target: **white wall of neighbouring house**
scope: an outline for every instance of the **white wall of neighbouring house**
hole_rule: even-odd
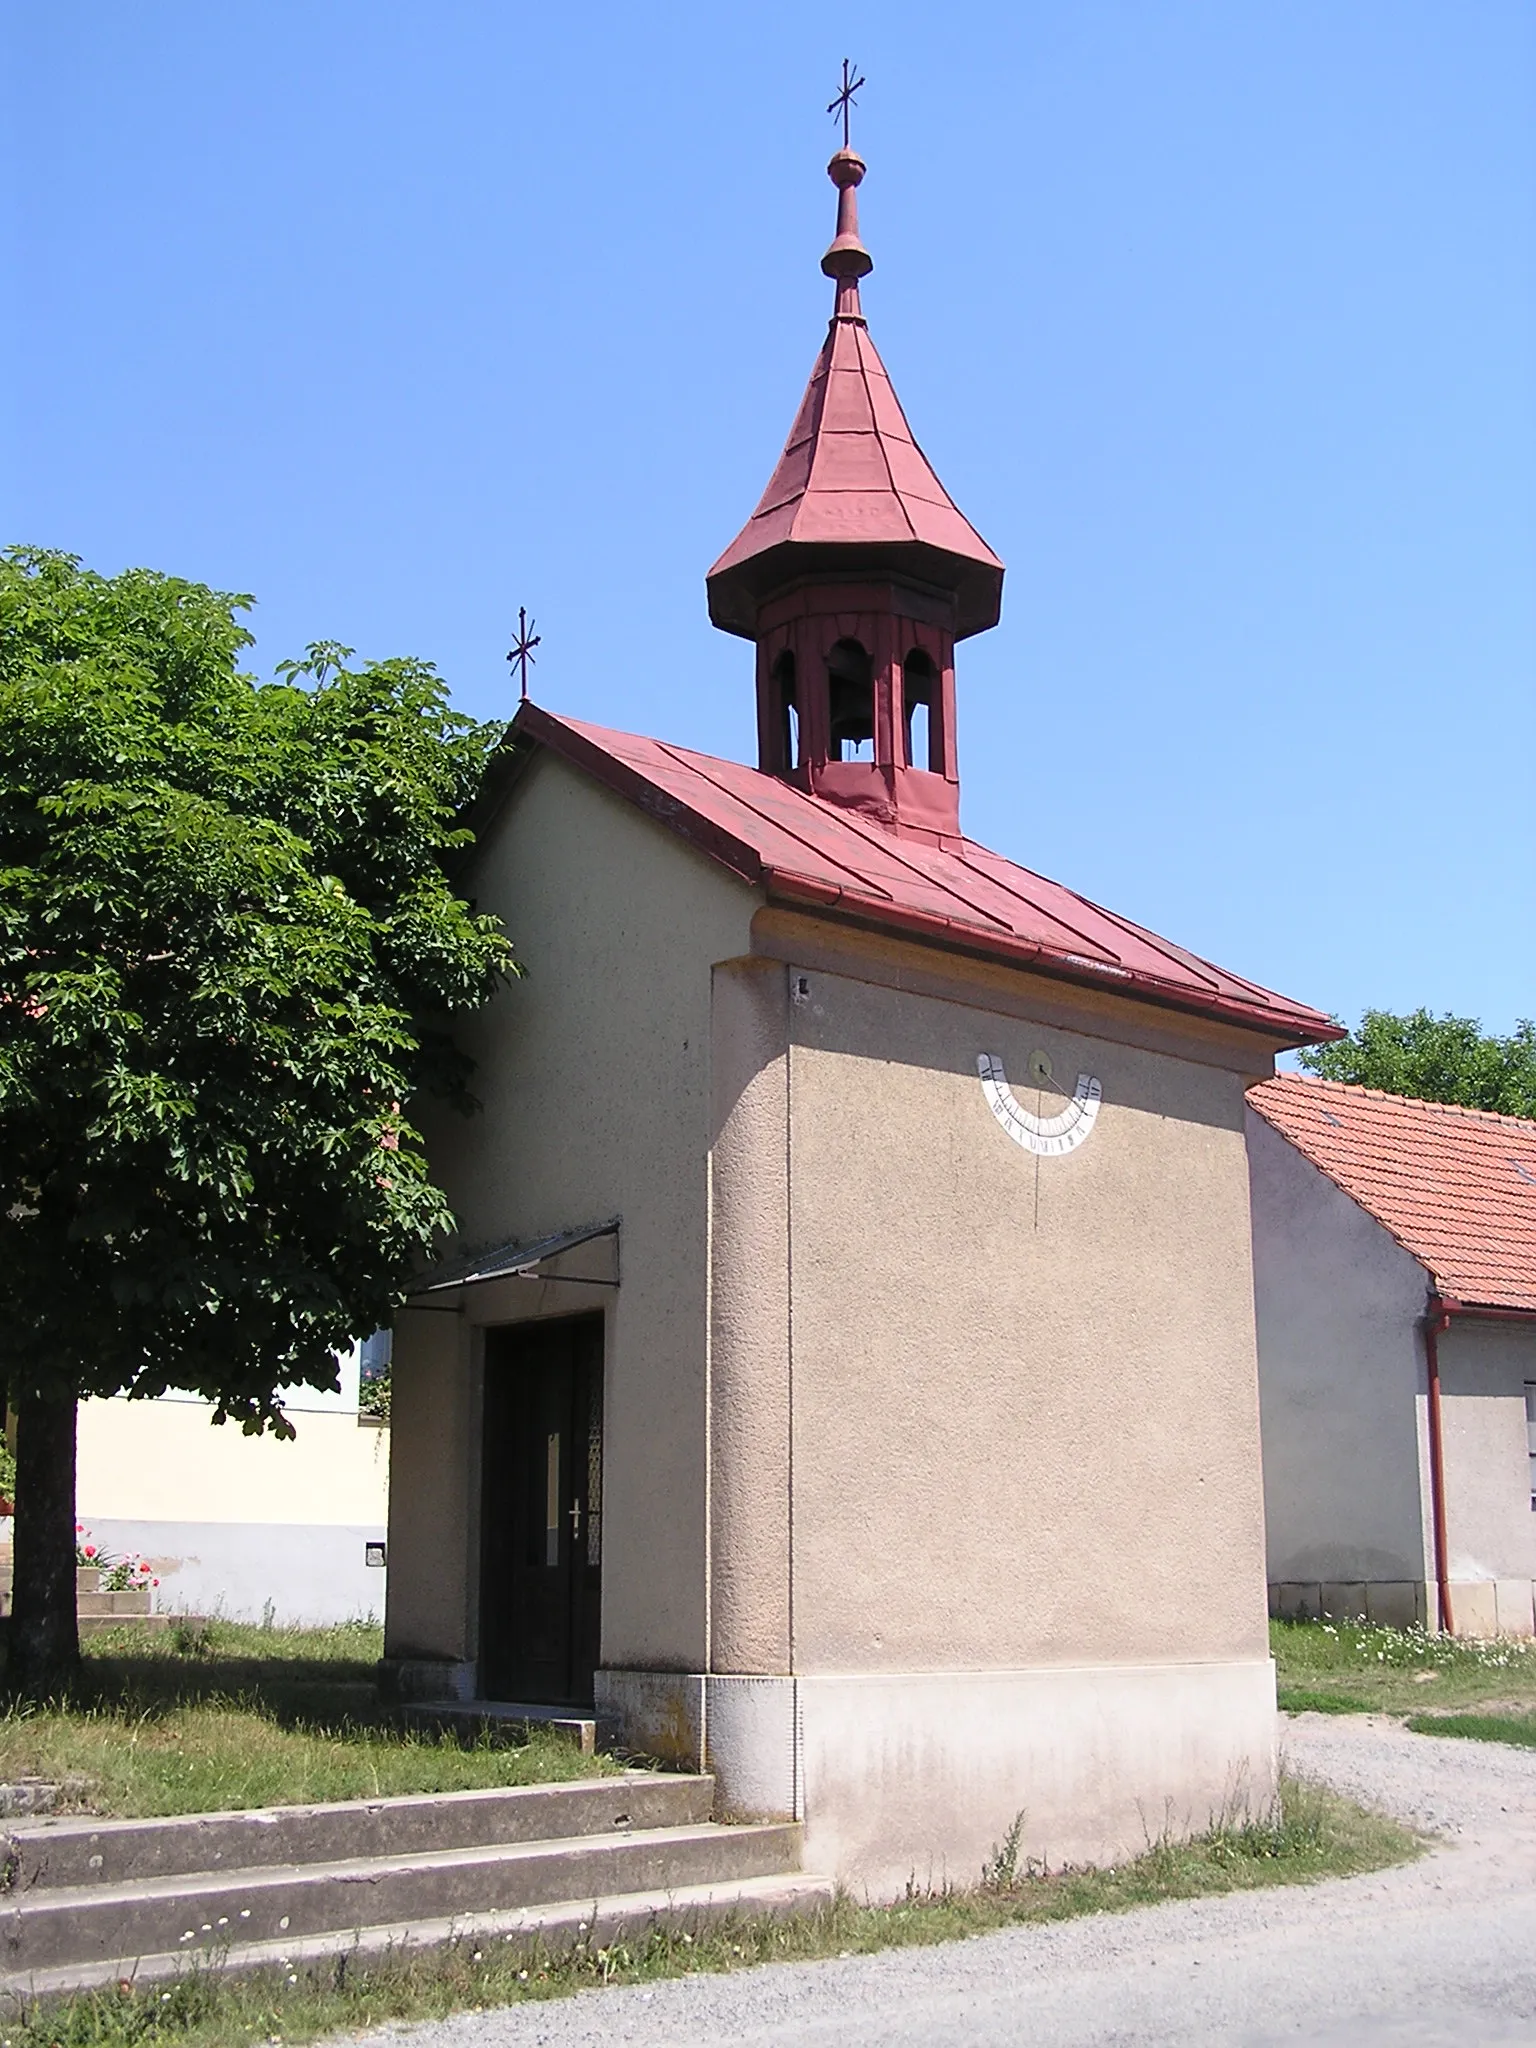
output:
[[[91,1540],[110,1556],[142,1556],[159,1582],[153,1604],[161,1610],[285,1625],[317,1625],[383,1615],[385,1569],[368,1562],[368,1545],[382,1546],[387,1522],[389,1429],[359,1419],[359,1363],[356,1351],[340,1362],[340,1388],[334,1393],[295,1388],[283,1408],[297,1432],[292,1440],[245,1436],[235,1424],[215,1425],[210,1405],[184,1393],[143,1401],[118,1398],[83,1402],[79,1410],[77,1508]]]
[[[1432,1580],[1420,1324],[1429,1276],[1387,1231],[1250,1107],[1247,1117],[1269,1582],[1276,1612],[1362,1612],[1394,1624],[1426,1618],[1426,1584]]]
[[[1529,1635],[1533,1626],[1532,1586],[1536,1576],[1536,1512],[1532,1512],[1526,1388],[1536,1384],[1536,1324],[1456,1317],[1439,1341],[1444,1435],[1448,1552],[1454,1620],[1459,1633]]]

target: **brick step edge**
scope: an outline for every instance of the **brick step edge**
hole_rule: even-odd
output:
[[[222,1956],[191,1958],[183,1952],[113,1959],[0,1975],[0,2003],[15,2006],[120,1982],[152,1983],[194,1974],[233,1977],[345,1958],[369,1961],[457,1944],[499,1941],[561,1952],[584,1940],[599,1947],[619,1938],[642,1937],[656,1926],[687,1932],[734,1922],[794,1918],[829,1909],[838,1889],[831,1878],[792,1873],[431,1919],[231,1946]]]

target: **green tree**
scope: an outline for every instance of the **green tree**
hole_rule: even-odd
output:
[[[78,1658],[73,1576],[75,1417],[80,1396],[194,1390],[247,1430],[292,1434],[277,1400],[283,1385],[336,1386],[336,1351],[387,1320],[415,1256],[452,1222],[408,1113],[423,1091],[472,1107],[450,1023],[516,968],[499,928],[456,897],[447,870],[496,733],[452,712],[432,667],[406,659],[349,669],[349,650],[322,644],[263,686],[239,672],[249,600],[139,569],[106,579],[58,553],[19,549],[0,555],[0,1375],[17,1418],[16,1569],[9,1684],[35,1696],[67,1684]]]
[[[1395,1094],[1531,1118],[1536,1116],[1536,1024],[1522,1019],[1507,1038],[1483,1034],[1478,1020],[1447,1015],[1436,1017],[1422,1007],[1407,1016],[1376,1010],[1365,1010],[1359,1028],[1340,1041],[1300,1052],[1301,1066],[1320,1077]]]

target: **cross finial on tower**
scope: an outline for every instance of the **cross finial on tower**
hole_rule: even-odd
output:
[[[528,669],[535,659],[533,651],[541,642],[541,636],[532,631],[535,621],[529,618],[524,607],[519,606],[517,639],[505,658],[518,674],[520,685],[520,700],[526,701],[528,697]]]
[[[843,147],[845,151],[850,150],[850,108],[856,103],[855,94],[865,83],[863,75],[854,75],[856,67],[846,58],[842,62],[842,81],[841,88],[827,108],[828,113],[841,118],[843,130]]]

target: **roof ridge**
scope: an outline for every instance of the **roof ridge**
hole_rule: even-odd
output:
[[[1414,1107],[1514,1129],[1536,1139],[1536,1118],[1523,1118],[1466,1105],[1404,1095],[1392,1091],[1370,1088],[1360,1084],[1340,1082],[1329,1077],[1287,1071],[1276,1074],[1257,1084],[1249,1092],[1278,1083],[1295,1083],[1307,1088],[1332,1091],[1340,1095],[1400,1103]]]

